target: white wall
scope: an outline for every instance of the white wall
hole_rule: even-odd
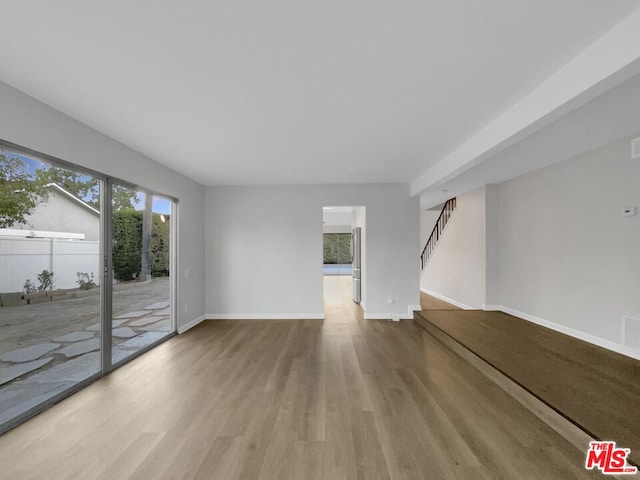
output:
[[[500,194],[500,190],[499,185],[491,184],[485,186],[485,265],[486,269],[485,276],[485,298],[483,307],[490,308],[500,303]]]
[[[421,209],[420,214],[419,248],[419,253],[421,254],[437,221],[439,217],[441,212],[441,208],[433,210],[427,210]]]
[[[520,177],[502,184],[500,188],[500,275],[501,302],[503,306],[606,341],[620,342],[622,316],[640,317],[640,216],[624,217],[620,214],[625,207],[640,207],[640,159],[630,159],[630,143],[628,138],[600,149]]]
[[[351,224],[353,212],[351,208],[349,211],[323,211],[323,224],[329,226],[350,226]]]
[[[420,283],[421,289],[444,298],[465,308],[482,308],[485,302],[486,284],[486,250],[485,235],[486,217],[485,186],[457,198],[457,208],[448,221],[445,231],[422,274]]]
[[[323,211],[323,233],[351,233],[352,224],[353,208],[348,211]]]
[[[178,325],[185,325],[204,314],[204,267],[202,259],[204,255],[204,230],[203,226],[204,208],[204,186],[148,158],[81,123],[38,101],[0,82],[0,138],[7,141],[110,175],[179,199],[179,231],[178,260],[179,275],[178,300]]]
[[[12,228],[19,228],[33,230],[62,232],[69,233],[85,233],[85,240],[98,241],[100,237],[100,219],[99,215],[80,204],[75,202],[53,188],[41,197],[42,202],[37,204],[30,214],[26,217],[24,225],[13,225]]]
[[[390,184],[380,185],[282,186],[246,187],[209,187],[206,191],[206,290],[208,315],[232,318],[251,317],[317,317],[323,315],[322,292],[322,206],[358,205],[366,207],[366,311],[369,316],[389,316],[395,312],[407,318],[409,306],[419,305],[418,291],[419,269],[417,250],[418,224],[418,199],[409,197],[409,185]],[[388,295],[395,299],[394,305],[387,302]]]
[[[0,292],[22,292],[24,284],[27,279],[37,286],[37,275],[46,270],[54,273],[54,289],[68,289],[77,288],[78,272],[93,273],[95,282],[100,283],[99,256],[99,243],[95,241],[74,240],[49,238],[0,237]]]
[[[623,316],[636,323],[629,331],[640,326],[640,307],[640,159],[630,159],[630,137],[599,149],[519,177],[498,185],[490,185],[458,197],[458,206],[421,280],[421,287],[461,305],[477,308],[499,309],[616,351],[640,358],[640,338],[628,338],[625,346],[622,338]],[[637,215],[623,218],[622,210],[635,206]]]
[[[338,225],[323,225],[323,232],[328,234],[347,233],[351,233],[351,226],[349,225],[342,226]]]

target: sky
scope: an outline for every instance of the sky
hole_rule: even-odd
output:
[[[51,165],[28,156],[12,152],[8,152],[12,157],[16,157],[24,162],[27,172],[33,176],[35,173],[36,169]],[[158,196],[154,196],[153,201],[153,212],[167,215],[171,213],[171,201],[167,199]],[[138,202],[133,206],[137,210],[144,210],[145,193],[142,191],[138,191]],[[92,178],[89,176],[81,176],[87,179]]]

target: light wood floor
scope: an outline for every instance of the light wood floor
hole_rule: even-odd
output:
[[[208,321],[172,339],[0,438],[0,477],[10,479],[255,479],[259,480],[350,479],[579,479],[597,477],[583,470],[584,452],[576,449],[489,380],[410,321],[394,322],[364,320],[358,307],[347,301],[328,301],[325,321]]]

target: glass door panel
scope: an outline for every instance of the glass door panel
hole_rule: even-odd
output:
[[[351,233],[323,233],[323,270],[325,275],[351,275],[352,273],[350,244],[351,245]]]
[[[352,260],[351,253],[351,236],[350,232],[345,234],[336,234],[337,254],[337,260],[339,275],[351,275],[352,271],[351,264]]]
[[[113,275],[112,298],[112,364],[116,364],[174,332],[171,302],[171,227],[173,203],[167,199],[120,185],[112,185],[112,265]]]
[[[0,149],[0,428],[101,371],[100,281],[101,235],[100,192],[102,183],[99,179],[71,169],[59,167],[21,153]]]

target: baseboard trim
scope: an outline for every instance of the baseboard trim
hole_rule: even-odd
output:
[[[401,320],[413,319],[414,317],[413,312],[407,314],[403,314],[395,312],[391,313],[368,313],[364,312],[364,319],[371,320],[391,320],[395,314]]]
[[[482,307],[484,311],[502,311],[502,308],[504,308],[500,305],[487,305],[483,304]]]
[[[368,313],[365,311],[364,315],[364,319],[371,320],[393,320],[394,316],[401,320],[414,319],[414,311],[421,311],[422,307],[419,305],[409,305],[406,314],[397,312],[381,313]]]
[[[278,314],[205,314],[206,320],[305,320],[309,319],[324,320],[325,318],[324,313],[282,313]]]
[[[498,310],[502,311],[511,315],[542,326],[603,348],[638,360],[640,360],[640,352],[629,348],[617,343],[577,330],[546,320],[524,312],[519,311],[509,307],[503,306],[498,306]]]
[[[477,309],[462,303],[449,298],[436,292],[420,287],[420,291],[422,292],[435,297],[452,304],[456,306],[465,310],[477,310]]]
[[[198,317],[184,325],[178,326],[178,334],[182,334],[194,327],[206,319],[206,315],[201,315],[203,316]]]

